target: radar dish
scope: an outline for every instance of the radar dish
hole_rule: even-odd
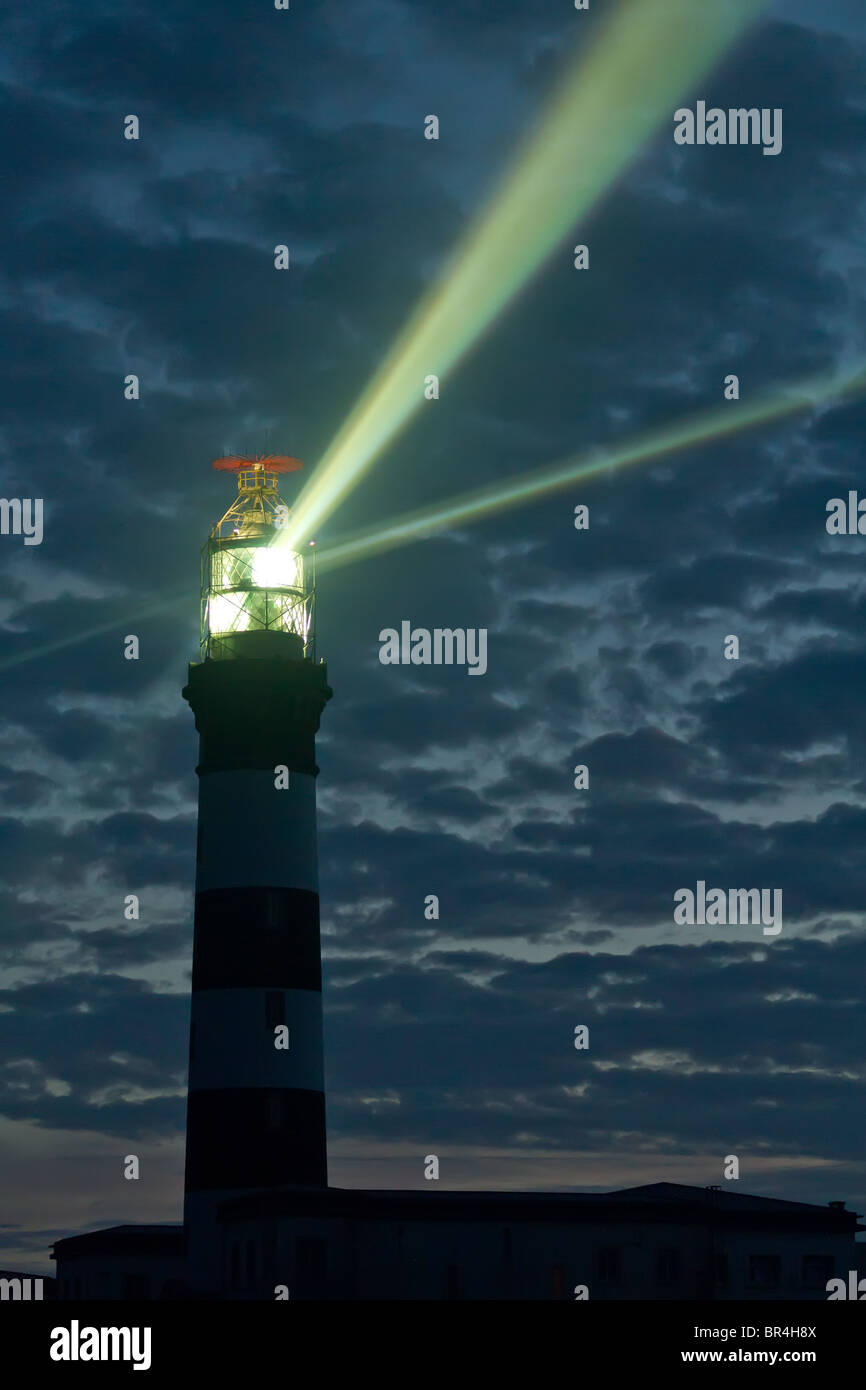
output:
[[[213,461],[212,465],[214,469],[229,471],[244,471],[255,467],[259,467],[268,472],[286,472],[297,471],[303,468],[303,463],[298,459],[284,455],[269,454],[271,455],[237,456],[228,456],[219,458]]]

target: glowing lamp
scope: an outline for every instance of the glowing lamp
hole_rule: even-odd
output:
[[[294,639],[298,656],[311,655],[314,587],[313,564],[279,540],[291,512],[278,493],[276,474],[302,467],[299,461],[282,456],[268,456],[255,459],[236,457],[215,460],[214,467],[238,472],[238,495],[232,506],[214,527],[202,552],[202,608],[201,641],[203,659],[271,653],[276,640]]]

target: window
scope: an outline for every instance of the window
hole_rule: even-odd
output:
[[[599,1280],[603,1283],[614,1285],[620,1285],[622,1278],[622,1249],[617,1247],[608,1247],[600,1250],[597,1257],[598,1273]]]
[[[657,1280],[660,1285],[674,1285],[680,1281],[680,1252],[674,1248],[665,1248],[659,1250],[657,1254]]]
[[[834,1259],[832,1255],[805,1255],[802,1259],[802,1283],[804,1287],[816,1289],[825,1289],[827,1281],[834,1276]]]
[[[717,1252],[715,1258],[715,1278],[716,1284],[720,1287],[727,1287],[729,1276],[728,1265],[728,1257],[726,1253]]]
[[[560,1299],[564,1297],[565,1291],[565,1273],[563,1265],[557,1264],[552,1267],[552,1295],[554,1299]]]
[[[246,1281],[248,1286],[255,1285],[257,1268],[256,1247],[254,1240],[248,1240],[246,1246]]]
[[[147,1275],[135,1274],[129,1274],[124,1277],[124,1289],[123,1298],[131,1300],[146,1300],[149,1296],[149,1279]]]
[[[265,994],[265,1009],[266,1027],[268,1031],[272,1031],[276,1027],[286,1023],[285,992],[280,990],[268,990]]]
[[[99,1272],[94,1275],[94,1297],[104,1299],[110,1297],[110,1275],[106,1272]]]
[[[446,1270],[446,1299],[451,1300],[459,1300],[460,1296],[459,1281],[459,1267],[453,1264],[449,1264]]]
[[[775,1288],[779,1286],[781,1271],[781,1257],[777,1255],[750,1255],[748,1261],[748,1284],[754,1287],[767,1288]]]
[[[233,1290],[237,1290],[240,1285],[240,1247],[237,1242],[233,1242],[230,1251],[230,1285]]]

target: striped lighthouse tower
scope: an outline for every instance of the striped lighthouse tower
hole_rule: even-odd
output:
[[[214,466],[238,472],[238,496],[204,546],[202,570],[202,661],[190,665],[184,696],[193,710],[200,739],[198,817],[184,1211],[191,1285],[197,1292],[214,1292],[222,1280],[217,1208],[226,1198],[286,1185],[327,1186],[315,790],[315,735],[330,692],[324,663],[315,664],[313,643],[314,581],[311,567],[280,536],[289,512],[277,490],[276,473],[300,466],[295,460],[272,456],[264,459],[220,459]]]

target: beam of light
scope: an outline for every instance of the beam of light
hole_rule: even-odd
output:
[[[866,363],[842,376],[838,371],[785,387],[763,397],[750,406],[733,403],[689,418],[683,423],[666,426],[603,454],[585,455],[520,476],[501,487],[481,489],[403,516],[384,526],[361,532],[334,545],[317,549],[317,569],[330,569],[427,537],[449,527],[535,500],[585,478],[633,463],[648,461],[686,448],[719,439],[754,426],[866,392]],[[189,606],[188,587],[133,614],[113,618],[104,623],[27,650],[0,662],[2,671],[108,633],[155,614]]]
[[[282,542],[296,549],[340,501],[422,403],[424,380],[431,373],[442,379],[555,248],[568,230],[584,217],[665,119],[672,119],[677,100],[709,71],[750,21],[766,7],[767,0],[624,0],[558,86],[538,129],[525,140],[508,175],[465,243],[458,248],[441,281],[428,292],[344,423],[300,495]]]
[[[13,655],[0,662],[0,670],[6,670],[37,658],[57,652],[121,628],[128,628],[145,618],[173,609],[181,611],[189,606],[190,592],[188,587],[172,596],[162,599],[150,606],[112,619],[83,631],[76,630],[66,636]]]
[[[729,402],[724,406],[692,416],[680,423],[670,424],[601,453],[578,455],[548,467],[515,477],[503,485],[479,489],[407,514],[382,527],[370,528],[331,546],[316,549],[318,570],[337,567],[427,537],[438,531],[536,500],[585,478],[665,456],[688,447],[700,445],[848,396],[866,393],[866,363],[842,375],[838,371],[777,389],[748,404]]]

